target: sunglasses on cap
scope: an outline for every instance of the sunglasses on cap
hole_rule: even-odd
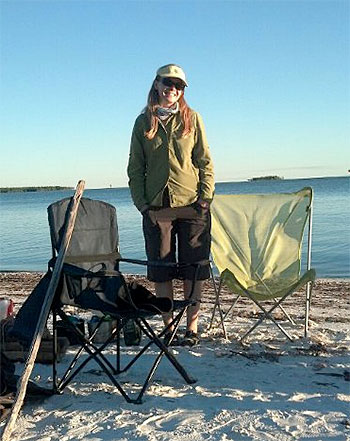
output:
[[[182,91],[184,90],[185,86],[185,84],[181,81],[176,81],[170,78],[164,77],[166,78],[161,78],[161,81],[163,85],[170,88],[174,86],[177,90]]]

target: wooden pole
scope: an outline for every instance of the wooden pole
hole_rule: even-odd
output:
[[[14,403],[12,407],[10,415],[3,429],[1,441],[10,441],[12,432],[13,432],[17,418],[23,404],[30,376],[33,369],[36,357],[40,346],[41,340],[54,297],[59,281],[66,253],[68,249],[74,228],[76,218],[79,205],[86,183],[82,180],[78,182],[76,190],[69,207],[68,217],[61,244],[48,288],[44,304],[43,304],[36,328],[23,372],[17,383],[17,391]]]

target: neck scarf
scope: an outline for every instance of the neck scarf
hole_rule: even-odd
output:
[[[169,108],[159,107],[157,109],[157,117],[163,121],[170,117],[172,115],[176,114],[179,110],[179,105],[177,101],[174,105]]]

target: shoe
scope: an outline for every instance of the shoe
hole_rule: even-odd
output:
[[[172,340],[170,344],[169,343],[170,338],[172,333],[168,332],[164,335],[163,339],[163,343],[167,346],[181,346],[182,343],[180,338],[179,338],[177,334],[176,333]]]
[[[182,341],[182,345],[185,346],[194,346],[199,344],[200,340],[198,336],[198,334],[193,331],[186,331],[185,335]]]

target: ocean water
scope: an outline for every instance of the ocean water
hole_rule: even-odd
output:
[[[268,193],[296,191],[306,186],[312,186],[314,193],[313,237],[312,244],[312,266],[317,270],[317,277],[350,278],[349,261],[350,240],[349,217],[350,200],[349,193],[350,178],[346,177],[332,177],[330,178],[302,179],[292,180],[216,183],[216,194]],[[0,193],[0,271],[45,271],[51,255],[51,249],[47,216],[47,207],[53,202],[72,195],[74,191],[45,191],[21,193]],[[115,206],[117,211],[121,253],[123,257],[145,259],[141,222],[141,216],[132,203],[128,188],[85,190],[84,196],[105,201]],[[126,273],[143,273],[145,269],[138,266],[123,264],[122,271]],[[305,255],[305,243],[303,255]]]

